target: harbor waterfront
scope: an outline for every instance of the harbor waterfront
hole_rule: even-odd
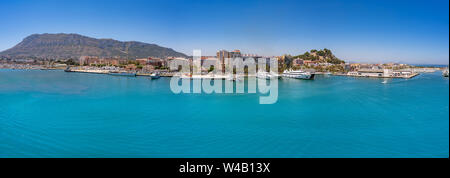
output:
[[[314,80],[280,79],[278,83],[279,94],[277,103],[270,105],[258,105],[259,93],[223,94],[173,94],[169,88],[170,78],[164,77],[154,81],[149,77],[122,77],[73,72],[65,72],[61,70],[22,70],[0,69],[0,157],[420,157],[449,157],[449,79],[442,76],[442,72],[424,73],[410,79],[392,78],[374,78],[322,75],[316,75]]]

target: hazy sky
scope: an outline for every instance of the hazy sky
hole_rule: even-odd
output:
[[[244,53],[265,55],[300,54],[311,49],[330,48],[336,56],[347,61],[362,62],[393,62],[443,64],[449,64],[449,0],[433,1],[428,0],[418,1],[376,1],[364,0],[356,1],[334,0],[285,1],[251,0],[232,1],[228,0],[216,1],[193,1],[170,0],[144,1],[130,0],[126,1],[104,0],[87,1],[83,0],[17,0],[13,1],[0,1],[0,51],[10,48],[29,35],[37,33],[75,33],[97,38],[111,38],[123,41],[139,41],[161,45],[191,55],[193,49],[201,49],[204,55],[214,55],[218,49],[239,49]]]

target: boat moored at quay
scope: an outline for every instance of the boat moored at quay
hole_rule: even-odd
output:
[[[272,79],[278,79],[278,75],[270,72],[260,71],[259,71],[256,76],[257,78],[269,80]]]
[[[161,77],[160,74],[155,72],[156,73],[153,73],[149,75],[151,79],[159,79]]]
[[[444,69],[442,74],[444,78],[445,77],[449,77],[449,68],[445,68],[447,69]]]
[[[288,70],[286,71],[284,71],[282,75],[283,77],[288,78],[300,79],[307,80],[313,80],[315,75],[314,73],[298,70],[299,71]]]

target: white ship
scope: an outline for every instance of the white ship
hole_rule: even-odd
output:
[[[160,74],[156,72],[154,73],[153,73],[149,75],[151,78],[152,79],[156,79],[160,78]]]
[[[273,79],[277,79],[278,77],[276,74],[263,71],[259,71],[257,74],[257,78],[266,79],[268,80]]]
[[[444,69],[442,75],[445,77],[449,77],[449,68],[445,68],[447,69]]]
[[[290,70],[288,71],[284,71],[282,75],[284,77],[289,78],[300,79],[309,80],[313,80],[315,75],[314,73],[303,71],[294,71]]]
[[[232,75],[226,75],[228,76],[224,79],[231,81],[243,81],[244,79],[244,77],[239,75],[234,76]]]

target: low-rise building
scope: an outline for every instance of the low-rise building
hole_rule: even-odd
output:
[[[298,58],[294,59],[293,58],[292,65],[295,66],[300,66],[304,64],[304,61],[302,59]]]
[[[159,58],[155,58],[149,57],[147,61],[147,64],[157,67],[163,67],[167,66],[167,62],[164,60]]]
[[[316,66],[318,63],[318,61],[307,60],[303,60],[303,64],[309,66]]]
[[[133,71],[137,69],[137,66],[134,64],[129,64],[125,66],[126,71],[127,70],[129,70]]]
[[[147,65],[143,66],[142,70],[145,72],[150,72],[154,71],[155,67],[151,65]]]
[[[370,77],[383,77],[384,75],[384,71],[379,69],[360,69],[359,71],[358,69],[359,76]]]
[[[147,65],[149,59],[145,58],[141,58],[143,59],[136,59],[136,63],[137,62],[141,65]]]

